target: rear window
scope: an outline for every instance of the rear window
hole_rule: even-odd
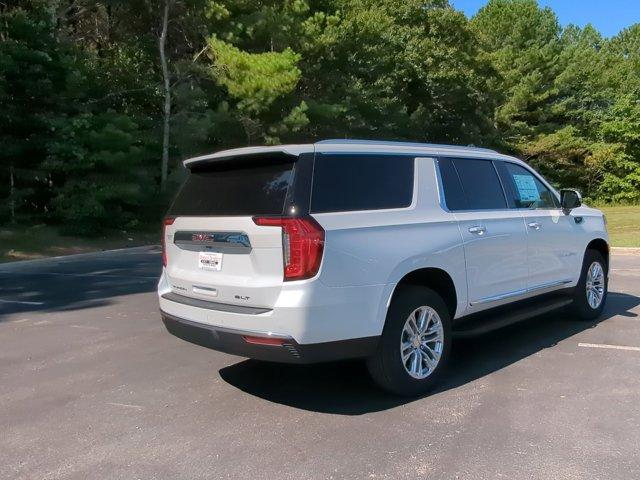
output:
[[[194,167],[175,199],[168,212],[169,216],[201,216],[275,215],[283,213],[287,192],[293,180],[294,163],[271,159],[261,161],[257,160],[242,159],[231,163],[216,164]]]
[[[331,155],[321,154],[316,156],[313,175],[313,185],[311,201],[311,211],[315,213],[401,208],[410,206],[413,194],[414,158],[407,156],[373,155]]]

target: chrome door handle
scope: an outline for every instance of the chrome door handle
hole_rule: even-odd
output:
[[[538,230],[541,228],[541,224],[537,222],[530,222],[529,224],[528,222],[528,227],[533,229]]]
[[[486,228],[483,226],[471,226],[473,227],[469,227],[468,230],[469,232],[475,234],[482,235],[486,232]]]

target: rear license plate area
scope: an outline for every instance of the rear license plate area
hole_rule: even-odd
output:
[[[222,267],[223,254],[219,252],[199,252],[198,266],[201,270],[216,271],[220,271]]]

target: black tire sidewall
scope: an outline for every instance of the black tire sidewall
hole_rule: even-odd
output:
[[[601,253],[595,250],[587,250],[583,262],[581,274],[574,296],[573,309],[575,315],[578,319],[585,320],[593,320],[600,316],[605,306],[608,294],[608,265]],[[586,282],[588,271],[593,262],[599,262],[604,272],[604,285],[605,289],[603,298],[598,308],[594,309],[589,305],[586,294]]]
[[[418,395],[427,391],[435,384],[446,367],[450,353],[452,332],[450,315],[442,298],[434,291],[425,287],[411,286],[403,286],[396,294],[389,307],[387,318],[377,353],[382,371],[384,388],[397,394],[404,395]],[[442,354],[435,370],[426,379],[417,379],[411,376],[405,369],[402,363],[399,346],[402,333],[407,318],[413,311],[422,306],[429,306],[436,310],[442,322],[444,337]]]

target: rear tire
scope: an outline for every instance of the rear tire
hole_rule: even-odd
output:
[[[608,284],[607,263],[601,253],[595,250],[587,250],[584,257],[580,279],[575,289],[574,300],[570,307],[573,315],[577,320],[590,321],[600,317],[605,305],[608,291]]]
[[[376,351],[366,362],[372,378],[381,388],[395,394],[405,396],[414,396],[426,393],[435,385],[441,376],[448,362],[451,346],[451,319],[447,308],[441,297],[431,289],[408,285],[399,287],[390,305],[382,335]]]

